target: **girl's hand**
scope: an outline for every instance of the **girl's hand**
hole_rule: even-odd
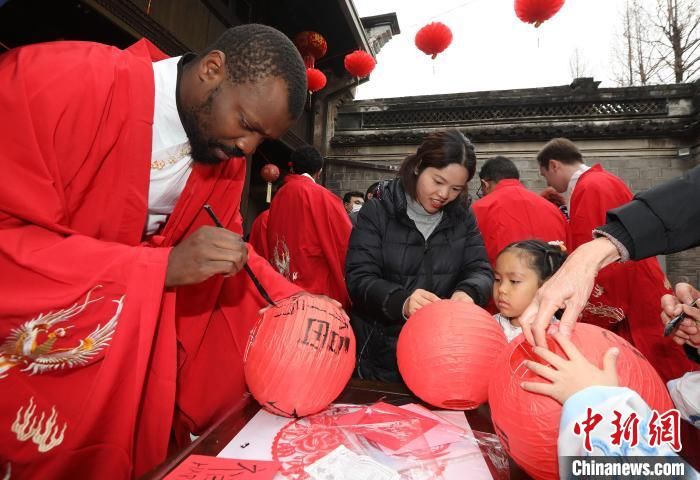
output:
[[[405,302],[403,312],[404,315],[407,319],[419,309],[429,304],[441,300],[438,296],[431,292],[421,289],[416,289]]]
[[[599,369],[585,358],[571,341],[560,333],[555,333],[554,337],[569,358],[568,360],[542,347],[534,347],[533,351],[551,366],[546,366],[536,362],[527,360],[524,365],[531,370],[552,383],[524,382],[521,385],[523,389],[530,392],[549,396],[562,404],[570,397],[579,391],[591,386],[619,386],[616,367],[619,354],[619,349],[615,347],[608,349],[603,358],[603,370]]]

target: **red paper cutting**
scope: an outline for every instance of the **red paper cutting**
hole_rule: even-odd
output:
[[[238,480],[271,480],[280,469],[280,465],[277,461],[247,460],[229,459],[198,455],[191,455],[166,476],[164,480],[205,480],[234,478]]]

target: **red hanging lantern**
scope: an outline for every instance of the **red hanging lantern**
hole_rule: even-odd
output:
[[[426,402],[439,408],[463,410],[476,408],[487,401],[489,381],[492,373],[492,367],[497,357],[506,347],[508,342],[500,326],[488,312],[476,305],[454,300],[441,300],[424,307],[411,316],[402,328],[397,345],[397,358],[399,370],[403,379],[412,392]]]
[[[307,68],[313,68],[315,64],[315,61],[323,57],[327,51],[327,43],[324,37],[320,33],[311,31],[303,31],[296,35],[293,42],[301,54]]]
[[[267,182],[267,187],[266,202],[271,203],[272,183],[278,179],[280,175],[280,171],[278,167],[274,164],[268,163],[261,168],[260,174],[263,179]]]
[[[302,295],[281,301],[265,311],[250,335],[244,358],[244,371],[247,384],[252,395],[267,410],[278,415],[294,417],[309,415],[325,409],[342,391],[351,377],[355,364],[355,338],[351,327],[342,310],[324,298],[308,295]]]
[[[345,68],[353,77],[360,78],[367,77],[374,69],[376,65],[375,59],[368,53],[362,50],[356,50],[345,56],[344,63]]]
[[[432,22],[419,30],[415,37],[415,44],[421,51],[435,59],[438,54],[442,52],[451,44],[453,37],[450,28],[440,22]]]
[[[324,73],[317,69],[313,68],[306,68],[307,79],[308,89],[312,93],[320,90],[326,86],[327,79]]]
[[[533,24],[537,28],[545,21],[549,19],[557,13],[564,4],[564,0],[515,0],[514,6],[517,17],[523,22]]]
[[[508,454],[534,479],[558,479],[557,443],[562,406],[550,397],[527,392],[520,387],[523,381],[547,382],[525,367],[523,361],[530,359],[543,363],[521,335],[512,341],[497,359],[491,372],[492,378],[489,388],[489,403],[495,430]],[[652,409],[663,412],[674,407],[665,385],[654,368],[637,350],[621,337],[594,325],[578,323],[570,339],[588,360],[601,368],[604,354],[610,347],[618,347],[620,352],[617,362],[619,384],[639,393]],[[548,337],[549,349],[566,358],[565,354],[554,339]]]

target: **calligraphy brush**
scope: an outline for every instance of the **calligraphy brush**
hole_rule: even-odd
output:
[[[247,263],[244,265],[244,269],[256,287],[261,296],[271,305],[274,306],[276,305],[257,278]],[[215,225],[220,228],[224,228],[223,224],[219,220],[213,211],[213,210],[209,204],[205,204],[203,207],[205,211],[209,214]]]

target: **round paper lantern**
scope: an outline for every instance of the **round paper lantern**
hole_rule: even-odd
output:
[[[301,54],[308,69],[309,68],[313,68],[316,60],[321,58],[327,53],[327,43],[324,37],[320,33],[311,31],[303,31],[296,35],[293,42]]]
[[[327,80],[325,74],[319,70],[314,68],[306,68],[307,79],[308,89],[311,92],[315,92],[325,87]]]
[[[451,30],[444,24],[440,22],[433,22],[419,29],[415,37],[415,45],[422,51],[433,59],[440,53],[444,51],[451,43],[453,38]]]
[[[280,171],[278,167],[274,164],[268,163],[262,167],[260,172],[261,176],[267,183],[266,203],[271,203],[272,183],[278,179],[280,175]]]
[[[545,21],[549,19],[559,11],[564,4],[564,0],[515,0],[514,6],[517,17],[523,22],[533,24],[537,28]]]
[[[376,65],[375,59],[368,53],[362,50],[357,50],[345,56],[344,65],[347,71],[353,76],[357,78],[363,78],[368,76],[372,72]]]
[[[526,392],[520,385],[523,381],[548,382],[524,367],[523,360],[530,359],[542,362],[522,335],[512,341],[509,346],[499,357],[491,373],[493,377],[489,387],[489,400],[494,428],[508,454],[531,476],[538,479],[558,479],[557,443],[561,413],[561,405],[549,397]],[[618,376],[620,384],[638,392],[651,408],[663,412],[674,407],[663,381],[642,354],[621,337],[594,325],[578,323],[570,339],[587,359],[601,368],[604,354],[610,347],[618,347],[620,351],[617,363]],[[556,341],[548,335],[549,349],[566,358]],[[615,418],[604,418],[603,421],[611,422]]]
[[[453,300],[442,300],[421,308],[409,318],[400,333],[397,346],[397,359],[400,372],[406,384],[412,392],[426,402],[437,407],[459,410],[472,409],[487,401],[489,379],[494,361],[507,345],[507,340],[501,328],[488,312],[476,305]]]
[[[316,413],[324,409],[340,394],[352,375],[355,364],[355,338],[349,323],[345,318],[341,309],[323,298],[309,295],[301,295],[280,302],[276,305],[265,310],[249,337],[244,358],[244,371],[247,384],[252,395],[267,410],[280,416],[297,417]]]

